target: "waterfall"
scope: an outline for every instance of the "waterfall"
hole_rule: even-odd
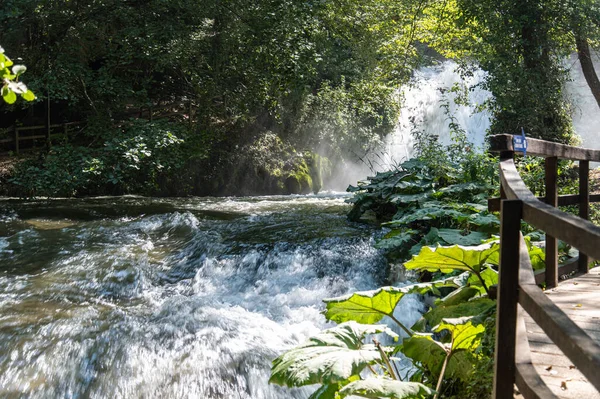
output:
[[[491,97],[491,93],[479,87],[478,83],[483,81],[486,73],[481,70],[475,70],[472,76],[463,79],[457,69],[458,65],[452,61],[447,61],[438,65],[425,67],[418,70],[411,82],[400,89],[404,101],[397,129],[386,139],[385,145],[386,157],[387,162],[382,165],[383,169],[391,167],[413,156],[414,141],[411,133],[415,130],[427,132],[438,136],[441,143],[446,145],[451,143],[451,135],[448,118],[453,117],[458,124],[465,132],[469,141],[477,148],[483,147],[486,132],[490,125],[490,117],[488,112],[478,112],[477,108]],[[467,93],[465,102],[456,104],[457,92],[452,90],[453,86]]]
[[[438,135],[442,145],[451,143],[449,123],[449,116],[453,116],[476,148],[482,149],[486,134],[491,122],[488,111],[478,112],[477,108],[491,98],[491,93],[483,89],[478,85],[485,77],[485,71],[477,70],[464,81],[457,70],[458,65],[451,60],[438,65],[419,69],[410,83],[401,88],[404,101],[399,122],[396,129],[386,140],[384,149],[387,162],[381,163],[381,170],[387,169],[413,156],[413,138],[410,132],[414,129]],[[570,78],[566,86],[566,94],[573,107],[573,124],[575,132],[581,139],[583,147],[600,149],[600,110],[585,80],[577,55],[573,54],[567,61],[570,74]],[[457,95],[450,90],[455,86],[471,88],[468,92],[468,100],[466,104],[456,104],[454,100]],[[600,57],[594,52],[593,57],[596,70],[600,72]],[[444,109],[444,104],[448,104],[448,110]]]

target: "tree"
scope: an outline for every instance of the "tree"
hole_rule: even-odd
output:
[[[570,9],[572,25],[572,30],[579,59],[585,79],[600,108],[600,82],[593,65],[589,42],[589,38],[600,37],[600,26],[598,23],[600,16],[600,8],[596,2],[584,0],[585,1],[575,1],[570,4]]]

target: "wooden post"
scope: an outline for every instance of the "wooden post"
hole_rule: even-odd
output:
[[[46,130],[46,141],[47,145],[50,145],[51,125],[51,117],[50,113],[51,109],[50,104],[50,96],[48,91],[47,105],[47,109]]]
[[[517,321],[518,287],[518,281],[520,249],[520,227],[522,212],[522,200],[501,200],[500,254],[500,261],[497,306],[495,356],[494,368],[493,399],[513,399],[516,367],[515,362],[516,329]]]
[[[546,253],[545,265],[546,263],[545,278],[546,288],[555,288],[558,284],[558,247],[556,238],[546,234],[545,255]],[[545,177],[546,203],[554,207],[558,207],[557,185],[558,159],[557,157],[549,157],[545,159]]]
[[[584,219],[589,220],[589,161],[585,160],[579,162],[579,210],[579,216]],[[578,268],[580,272],[586,273],[588,272],[589,258],[587,255],[580,252],[578,262]]]
[[[14,128],[14,134],[15,148],[15,152],[18,156],[19,152],[19,131],[17,126],[15,123]]]
[[[193,124],[193,104],[191,100],[189,102],[188,116],[189,122],[189,128],[191,131]]]

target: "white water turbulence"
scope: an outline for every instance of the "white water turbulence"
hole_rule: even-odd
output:
[[[317,196],[186,199],[150,199],[134,197],[36,202],[0,201],[0,398],[119,398],[306,399],[316,387],[288,389],[268,384],[272,359],[328,326],[322,314],[322,298],[378,287],[384,279],[387,260],[372,246],[375,229],[347,222],[345,195],[326,194]],[[415,297],[407,296],[395,313],[409,325],[418,319],[423,306]]]

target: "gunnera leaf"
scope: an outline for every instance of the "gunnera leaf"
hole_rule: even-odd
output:
[[[367,378],[369,379],[351,382],[340,390],[340,396],[343,397],[350,395],[376,399],[380,398],[403,399],[423,399],[429,397],[436,392],[432,389],[420,383],[412,382],[405,382],[393,380],[385,378]]]
[[[385,333],[397,338],[397,334],[384,325],[365,325],[350,321],[324,331],[312,337],[305,343],[283,354],[273,361],[269,382],[290,387],[317,384],[330,385],[348,380],[353,376],[357,376],[368,365],[381,359],[380,353],[374,345],[366,345],[362,343],[367,334]]]
[[[499,243],[485,244],[475,247],[464,247],[456,245],[449,247],[436,247],[438,248],[423,247],[418,255],[412,257],[414,258],[404,264],[405,268],[432,271],[439,271],[443,273],[449,273],[456,270],[479,272],[486,263],[497,264],[497,260],[499,255]]]

